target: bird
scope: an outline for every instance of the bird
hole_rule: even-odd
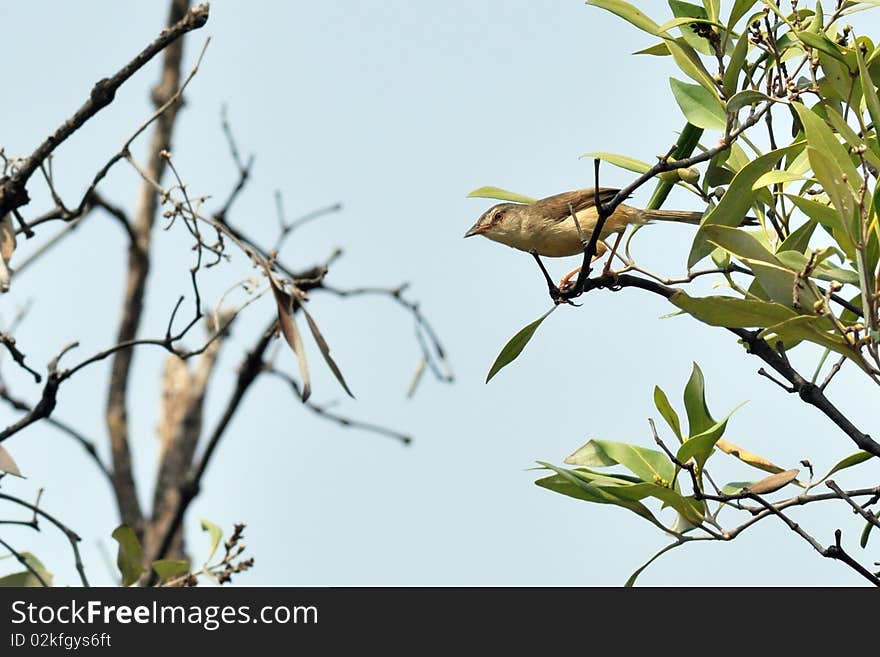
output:
[[[538,256],[563,257],[584,253],[584,240],[590,239],[598,221],[596,202],[597,192],[594,187],[559,193],[530,203],[505,202],[495,205],[482,214],[475,224],[465,233],[464,238],[480,235],[492,240],[529,253],[536,257],[541,268],[545,271]],[[640,226],[656,221],[667,221],[699,225],[703,212],[658,209],[648,210],[620,204],[606,220],[598,239],[595,260],[601,258],[609,250],[604,241],[614,233],[619,234],[603,273],[609,273],[612,260],[625,230],[630,225]],[[599,187],[598,198],[603,205],[609,203],[620,190],[613,188]],[[579,267],[563,277],[558,287],[562,289],[574,275],[581,271]],[[572,215],[573,211],[580,226],[580,235]]]

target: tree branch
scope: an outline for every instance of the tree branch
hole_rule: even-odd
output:
[[[106,417],[113,459],[114,489],[122,522],[132,527],[140,537],[143,529],[143,518],[133,474],[129,444],[127,406],[127,393],[133,350],[123,349],[116,352],[112,361]],[[125,343],[135,339],[143,310],[143,301],[150,264],[149,255],[152,230],[158,207],[158,197],[153,187],[145,182],[141,186],[139,198],[132,228],[136,239],[129,245],[128,262],[128,274],[123,302],[123,310],[117,336],[117,343]],[[152,93],[154,106],[160,108],[176,93],[180,85],[183,40],[178,38],[188,30],[171,28],[162,34],[172,33],[174,38],[161,42],[164,53],[161,82]],[[147,161],[147,173],[154,181],[160,181],[167,162],[161,153],[170,149],[173,127],[180,104],[178,100],[159,116],[150,146]],[[195,24],[198,17],[198,27],[205,24],[208,13],[207,5],[202,5],[188,13],[189,0],[173,0],[168,21],[170,26]]]
[[[188,32],[202,27],[207,21],[210,9],[206,3],[188,11],[176,12],[174,21],[149,45],[111,77],[100,80],[93,87],[89,99],[30,155],[13,174],[0,183],[0,217],[29,202],[26,186],[29,179],[51,153],[98,112],[112,102],[119,87],[156,55],[171,45],[179,42],[180,37]]]

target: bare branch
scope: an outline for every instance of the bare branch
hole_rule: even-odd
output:
[[[74,555],[75,565],[79,575],[82,585],[88,588],[89,584],[79,550],[78,544],[81,539],[75,532],[59,521],[53,516],[44,511],[36,504],[32,504],[13,496],[0,492],[0,499],[6,500],[10,502],[31,510],[35,515],[46,519],[63,533],[67,539]]]
[[[202,4],[188,12],[182,12],[180,18],[173,23],[142,51],[110,78],[105,78],[96,83],[91,92],[88,100],[29,156],[0,186],[0,216],[4,216],[12,210],[28,203],[29,198],[25,187],[31,176],[51,153],[99,111],[112,102],[119,87],[156,55],[170,46],[180,43],[180,37],[187,32],[200,28],[207,22],[209,11],[207,4]]]

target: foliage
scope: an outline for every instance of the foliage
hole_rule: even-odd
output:
[[[716,422],[706,406],[703,376],[696,364],[683,396],[688,425],[685,429],[663,390],[655,389],[654,404],[679,444],[671,449],[654,429],[657,449],[593,439],[566,459],[569,469],[542,463],[552,473],[536,482],[539,486],[587,502],[615,505],[632,511],[675,539],[633,575],[628,585],[660,554],[692,540],[729,540],[762,517],[778,516],[824,556],[839,559],[879,586],[878,576],[853,562],[839,541],[826,549],[783,513],[792,500],[770,503],[763,496],[785,488],[800,487],[798,505],[829,498],[808,492],[822,482],[866,520],[862,543],[879,521],[868,507],[878,502],[877,488],[841,492],[829,478],[834,473],[880,455],[880,447],[824,397],[824,390],[841,366],[854,365],[874,384],[880,384],[880,220],[878,121],[880,117],[880,47],[850,23],[877,2],[835,2],[830,10],[819,3],[745,0],[728,3],[706,0],[699,4],[669,0],[670,18],[662,23],[622,0],[589,0],[587,4],[607,10],[653,38],[654,43],[635,54],[667,58],[678,69],[669,86],[687,124],[675,150],[652,166],[635,154],[593,153],[594,158],[640,175],[609,204],[608,213],[637,188],[653,180],[657,186],[650,208],[658,208],[672,184],[691,192],[706,209],[687,256],[687,276],[672,280],[644,269],[626,252],[625,265],[613,278],[595,277],[556,304],[597,288],[638,286],[666,297],[681,315],[736,333],[748,352],[761,358],[786,380],[779,385],[820,409],[863,450],[845,458],[822,479],[814,479],[811,464],[806,482],[798,479],[800,468],[784,468],[723,439],[729,416]],[[709,474],[709,458],[718,450],[738,458],[742,465],[771,473],[761,478],[716,487]],[[496,360],[490,375],[517,358],[546,314],[515,335]],[[816,354],[817,366],[811,379],[799,375],[786,356],[794,349]],[[724,507],[750,511],[752,519],[735,528],[722,527],[717,516]],[[715,277],[714,293],[705,297],[681,288],[704,275]],[[655,506],[676,510],[675,523],[660,521]],[[852,502],[857,496],[869,496],[868,505]],[[516,197],[506,190],[498,199]],[[662,8],[650,2],[652,14]]]

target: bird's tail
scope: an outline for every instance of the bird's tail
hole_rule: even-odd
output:
[[[699,212],[660,209],[654,210],[644,210],[644,218],[649,221],[667,221],[699,225],[704,213]]]

